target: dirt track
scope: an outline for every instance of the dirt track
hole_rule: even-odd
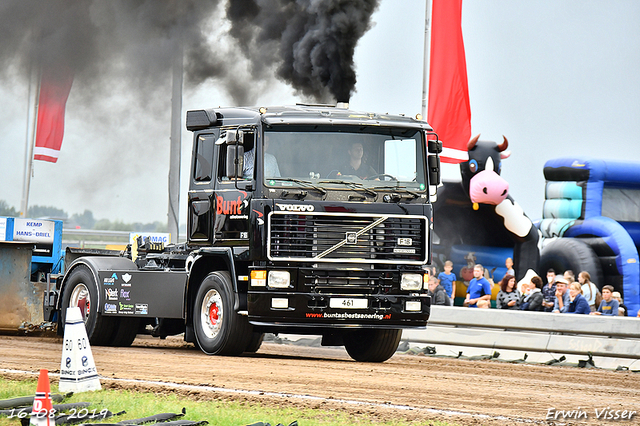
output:
[[[342,349],[305,347],[265,343],[256,354],[239,357],[207,356],[178,339],[161,340],[143,337],[136,339],[132,348],[93,347],[92,352],[104,387],[120,387],[149,388],[156,392],[181,392],[203,399],[230,399],[278,405],[289,404],[300,406],[346,410],[355,415],[386,419],[396,418],[426,424],[428,420],[445,420],[465,425],[489,424],[493,425],[522,424],[519,420],[544,422],[549,409],[585,411],[590,424],[640,424],[640,414],[634,415],[631,421],[605,421],[596,419],[595,411],[607,408],[640,412],[640,373],[502,363],[493,361],[475,361],[397,354],[384,364],[369,364],[352,361]],[[52,372],[59,372],[62,347],[61,339],[46,337],[26,337],[0,336],[0,369],[35,371],[45,367]],[[242,390],[253,390],[320,397],[326,399],[309,399],[205,390],[201,391],[168,389],[157,385],[144,386],[110,379],[140,379]],[[486,415],[490,418],[435,412],[431,409]],[[584,417],[579,420],[559,418],[558,423],[582,424]],[[336,399],[376,403],[371,405],[347,404]],[[415,407],[411,410],[377,404],[386,404]],[[15,373],[0,373],[6,377],[16,377]]]

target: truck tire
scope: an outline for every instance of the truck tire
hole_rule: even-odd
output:
[[[65,285],[62,296],[62,301],[61,322],[64,327],[68,307],[80,307],[88,338],[91,345],[101,346],[110,344],[116,327],[118,318],[114,317],[104,317],[98,310],[98,288],[93,275],[87,266],[81,265],[73,269],[68,276]]]
[[[140,318],[119,318],[119,322],[114,333],[113,337],[109,343],[110,346],[119,347],[126,347],[131,346],[137,335],[140,323]]]
[[[351,332],[344,336],[345,349],[354,360],[364,362],[384,362],[393,356],[397,349],[402,335],[401,330],[397,329],[360,329]]]
[[[196,296],[193,314],[193,323],[198,345],[207,355],[239,355],[246,350],[251,340],[253,332],[252,327],[249,323],[247,317],[239,315],[233,308],[234,304],[232,287],[229,273],[225,271],[217,271],[209,274],[202,282]]]
[[[546,271],[551,268],[555,270],[557,274],[561,274],[565,271],[569,269],[573,271],[577,281],[578,275],[581,271],[588,271],[591,277],[591,281],[600,286],[603,286],[603,274],[600,260],[594,250],[586,243],[577,238],[558,238],[547,245],[542,249],[539,266],[539,274],[546,274]]]
[[[264,338],[264,333],[259,333],[254,331],[245,351],[247,353],[254,353],[258,351],[261,346],[262,343]]]

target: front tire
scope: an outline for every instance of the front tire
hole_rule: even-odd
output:
[[[117,323],[117,317],[104,317],[98,310],[98,288],[93,275],[87,266],[81,265],[73,269],[68,276],[62,295],[62,305],[61,320],[64,327],[66,320],[67,308],[72,307],[79,307],[84,321],[88,339],[91,345],[109,345],[114,334]]]
[[[198,346],[206,353],[210,355],[238,355],[244,352],[250,344],[252,336],[252,327],[248,322],[247,318],[234,311],[233,294],[230,276],[227,271],[217,271],[209,274],[202,282],[196,296],[193,314],[193,323]]]
[[[354,360],[362,362],[384,362],[393,356],[397,349],[402,335],[402,331],[398,329],[360,329],[351,332],[344,336],[344,345],[347,352]]]
[[[259,333],[254,331],[247,347],[245,350],[246,353],[254,353],[258,351],[261,346],[262,343],[264,338],[264,333]]]
[[[131,346],[137,335],[140,325],[140,318],[127,318],[123,317],[119,318],[119,322],[115,330],[113,337],[109,343],[110,346],[119,347],[126,347]]]

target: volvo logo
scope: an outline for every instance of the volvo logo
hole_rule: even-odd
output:
[[[349,244],[356,244],[357,242],[357,233],[355,232],[347,232],[345,238],[346,243]]]
[[[310,212],[314,211],[314,206],[312,205],[308,205],[286,204],[282,204],[276,203],[276,206],[282,211],[304,212]]]

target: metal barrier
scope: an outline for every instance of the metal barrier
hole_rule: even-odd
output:
[[[126,246],[129,241],[130,231],[109,231],[101,230],[81,229],[63,228],[63,245],[66,247],[70,246],[82,248],[102,248]]]
[[[433,306],[427,330],[403,330],[403,341],[429,345],[450,345],[460,347],[502,349],[519,351],[582,355],[631,359],[640,360],[640,318],[626,317],[608,317],[589,315],[578,315],[532,312]]]

